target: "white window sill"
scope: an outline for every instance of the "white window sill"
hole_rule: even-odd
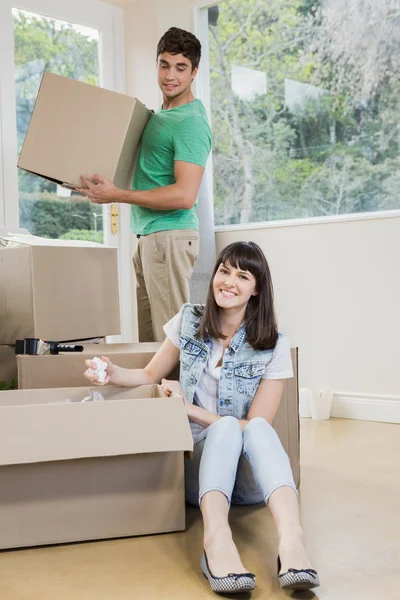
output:
[[[298,219],[289,219],[273,221],[242,224],[234,224],[214,227],[214,232],[236,231],[254,229],[264,229],[286,227],[294,227],[314,225],[320,225],[356,221],[360,221],[380,219],[396,218],[400,218],[400,210],[392,210],[388,211],[382,211],[363,213],[359,213],[321,217],[314,217]]]

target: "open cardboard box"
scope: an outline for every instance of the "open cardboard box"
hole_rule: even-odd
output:
[[[90,344],[84,345],[84,353],[68,354],[53,356],[49,355],[35,356],[22,355],[17,357],[19,389],[32,388],[61,387],[83,386],[88,381],[82,376],[86,367],[84,362],[86,358],[104,355],[109,357],[111,361],[120,366],[127,368],[141,368],[145,367],[162,344],[158,342],[150,343],[124,344]],[[292,348],[291,353],[294,374],[293,378],[285,380],[282,398],[275,420],[273,424],[290,459],[296,485],[300,484],[300,443],[299,420],[298,379],[298,353],[297,348]],[[179,379],[179,373],[178,369],[168,376],[169,379]]]
[[[10,391],[0,392],[0,548],[12,548],[176,531],[185,529],[184,466],[184,451],[192,449],[192,437],[185,409],[180,396],[164,398],[160,386],[150,385],[132,389],[112,387],[95,388],[105,396],[102,402],[80,402],[93,388],[82,388]],[[68,399],[72,402],[56,403]]]
[[[83,344],[83,352],[52,355],[48,354],[38,355],[21,355],[17,356],[18,374],[18,389],[29,389],[65,387],[81,387],[87,385],[88,381],[84,376],[84,372],[87,368],[84,361],[90,358],[106,356],[115,364],[124,368],[144,368],[150,361],[161,345],[160,341],[147,343],[121,344]]]
[[[7,548],[135,535],[180,530],[185,528],[183,452],[192,449],[192,437],[181,397],[163,398],[159,386],[153,385],[133,389],[110,387],[91,388],[104,394],[105,402],[79,403],[87,394],[88,388],[67,388],[9,391],[0,392],[0,536],[0,548]],[[296,485],[300,483],[300,445],[298,404],[297,349],[291,349],[295,378],[286,380],[281,403],[273,424],[290,459]],[[65,399],[74,401],[66,404],[54,404]]]

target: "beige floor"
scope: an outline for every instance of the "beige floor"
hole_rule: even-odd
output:
[[[338,419],[320,423],[309,420],[302,421],[302,464],[301,511],[310,553],[323,583],[315,595],[310,592],[297,593],[294,598],[330,600],[399,600],[400,594],[400,426]],[[198,511],[191,508],[188,512],[188,530],[184,533],[6,552],[0,553],[0,600],[169,600],[215,598],[198,568],[201,545],[201,525]],[[258,588],[251,596],[252,600],[288,598],[278,588],[275,575],[276,537],[268,510],[264,507],[232,509],[232,525],[236,541],[246,565],[257,574]],[[248,594],[236,598],[251,598]]]

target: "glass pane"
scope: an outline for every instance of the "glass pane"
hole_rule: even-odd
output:
[[[319,0],[224,0],[208,9],[210,69],[210,91],[214,144],[213,151],[215,220],[217,225],[400,209],[400,73],[399,34],[395,2],[369,3],[367,11],[365,1]]]
[[[93,84],[99,84],[99,32],[94,29],[53,19],[13,8],[14,27],[18,152],[19,154],[29,123],[42,76],[45,70],[57,74]],[[19,188],[20,226],[25,228],[33,234],[49,238],[76,239],[103,242],[103,207],[91,203],[80,195],[72,192],[42,178],[18,169]]]

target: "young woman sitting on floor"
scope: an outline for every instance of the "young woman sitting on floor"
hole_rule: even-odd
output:
[[[253,242],[236,242],[223,249],[216,262],[209,286],[206,306],[185,304],[178,314],[163,327],[167,338],[145,369],[124,369],[113,364],[105,357],[101,357],[107,364],[105,382],[128,387],[161,382],[166,395],[177,392],[183,396],[195,444],[192,459],[185,458],[185,481],[187,502],[200,506],[204,525],[204,549],[201,560],[201,569],[215,592],[229,593],[249,591],[255,588],[255,576],[244,567],[232,537],[227,517],[231,504],[254,504],[263,501],[268,505],[277,529],[279,539],[278,580],[283,589],[310,589],[319,585],[318,574],[312,568],[306,552],[299,517],[296,489],[289,460],[272,425],[281,397],[285,379],[293,376],[289,341],[284,335],[278,333],[274,310],[272,281],[266,259],[260,248]],[[180,363],[180,382],[163,380]],[[85,374],[92,383],[99,383],[92,370],[97,365],[86,360],[88,368]]]

